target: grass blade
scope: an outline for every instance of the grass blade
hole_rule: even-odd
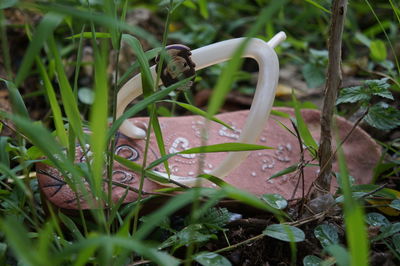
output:
[[[295,165],[292,165],[280,171],[279,171],[270,177],[269,179],[273,179],[284,175],[287,174],[291,173],[297,170],[298,168],[298,164],[293,164]]]
[[[48,3],[42,2],[39,4],[35,4],[25,3],[25,6],[28,7],[41,9],[46,11],[50,10],[56,13],[70,16],[76,18],[95,23],[109,28],[111,24],[114,27],[118,27],[122,31],[126,31],[146,40],[149,44],[155,47],[159,46],[158,40],[151,34],[146,31],[140,27],[122,22],[115,18],[109,16],[103,13],[99,13],[91,11],[89,11],[55,3]]]
[[[5,82],[7,88],[8,88],[10,100],[12,107],[13,113],[24,117],[29,117],[28,112],[25,105],[22,97],[19,91],[15,85],[15,84],[9,81],[0,78],[0,82],[1,81]]]
[[[61,144],[65,147],[68,147],[68,137],[66,132],[64,126],[61,110],[60,106],[59,106],[55,92],[46,70],[44,66],[39,57],[36,58],[36,63],[38,67],[39,72],[43,82],[43,85],[45,89],[47,98],[48,98],[53,115],[54,124],[56,129],[56,132]]]
[[[83,32],[64,38],[67,39],[82,39],[80,38],[86,39],[90,39],[94,37],[96,38],[111,38],[111,34],[110,33],[102,32],[95,32],[94,36],[93,36],[92,32]]]
[[[33,41],[30,42],[16,77],[15,79],[15,83],[17,87],[21,84],[28,75],[33,62],[49,36],[51,36],[55,28],[61,23],[63,19],[63,15],[52,13],[54,12],[48,12],[43,18],[39,24],[33,37],[32,38]]]
[[[103,176],[104,160],[105,156],[107,131],[108,123],[107,125],[108,111],[108,87],[106,67],[103,57],[98,49],[94,49],[95,55],[95,98],[91,109],[90,118],[90,126],[92,134],[90,140],[91,149],[94,155],[93,164],[92,163],[93,181],[94,189],[97,195],[100,196],[102,190]]]
[[[365,222],[364,212],[360,205],[358,204],[352,196],[348,170],[346,164],[344,155],[343,151],[340,147],[338,150],[338,158],[341,180],[342,183],[341,186],[343,190],[344,198],[344,215],[346,227],[346,236],[348,244],[350,251],[350,257],[351,265],[368,265],[369,244]],[[336,143],[340,143],[339,141]]]
[[[202,146],[189,149],[179,152],[165,155],[151,163],[146,169],[150,169],[165,161],[174,156],[180,154],[188,154],[205,153],[228,152],[245,151],[249,151],[267,149],[271,149],[273,148],[261,145],[241,143],[222,143],[220,144],[210,145],[206,146]]]
[[[36,250],[31,248],[34,246],[31,240],[28,237],[28,232],[22,225],[14,216],[10,216],[0,220],[0,226],[1,230],[5,235],[14,253],[24,265],[49,265],[38,256]]]
[[[127,44],[131,46],[135,53],[140,66],[142,77],[142,84],[144,84],[143,89],[143,95],[148,96],[154,87],[154,83],[150,70],[150,68],[146,54],[144,52],[138,39],[131,35],[125,34],[122,35],[122,40],[126,42]]]
[[[83,131],[81,118],[75,98],[70,84],[68,80],[64,70],[62,61],[59,53],[53,36],[51,36],[48,43],[52,54],[55,60],[56,69],[63,105],[68,120],[72,127],[74,132],[78,137],[81,143],[83,143]]]
[[[331,14],[333,13],[329,10],[325,8],[321,5],[313,0],[304,0],[308,3],[327,13],[330,14]]]
[[[214,116],[211,116],[206,112],[197,107],[190,104],[188,104],[172,100],[164,100],[164,102],[168,102],[176,104],[197,115],[203,116],[205,118],[218,123],[232,130],[234,129],[229,125]]]
[[[158,265],[172,266],[179,265],[179,260],[163,252],[161,252],[156,249],[144,244],[143,243],[131,238],[104,235],[94,236],[84,239],[69,246],[60,252],[56,254],[56,258],[61,262],[62,258],[67,258],[75,254],[80,254],[82,250],[95,248],[102,247],[109,245],[113,248],[120,247],[126,250],[132,251],[144,257],[149,259]]]
[[[136,69],[140,66],[138,61],[135,61],[125,72],[120,78],[117,83],[118,86],[127,81],[128,79]],[[160,52],[161,50],[161,48],[155,48],[145,52],[146,59],[147,61],[152,59],[156,57]]]
[[[188,78],[178,82],[171,86],[163,90],[159,91],[144,99],[135,105],[124,112],[113,124],[110,129],[108,134],[108,138],[111,138],[112,135],[115,134],[123,122],[123,121],[141,111],[148,107],[150,104],[163,99],[171,92],[180,87],[192,78]]]
[[[136,163],[119,156],[115,155],[115,160],[124,166],[138,173],[140,173],[143,171],[143,167],[140,165]],[[170,181],[164,177],[157,174],[152,171],[148,170],[145,170],[145,176],[156,181],[160,183],[167,183]]]
[[[293,92],[292,93],[292,99],[295,111],[296,125],[298,129],[301,138],[306,146],[310,147],[313,149],[309,149],[310,153],[315,157],[317,156],[318,145],[312,136],[310,131],[307,126],[301,114],[300,106]]]

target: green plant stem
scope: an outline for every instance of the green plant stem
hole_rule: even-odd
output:
[[[115,136],[114,134],[111,138],[110,143],[110,151],[111,151],[108,156],[107,172],[108,180],[108,205],[111,206],[112,204],[112,175],[114,162],[114,158],[115,152],[114,154],[116,143]],[[116,52],[115,65],[114,84],[111,98],[112,106],[112,123],[114,123],[116,119],[116,106],[117,102],[118,84],[117,86],[118,80],[118,75],[119,73],[118,68],[119,62],[120,46],[119,46]],[[119,43],[120,45],[120,40]]]

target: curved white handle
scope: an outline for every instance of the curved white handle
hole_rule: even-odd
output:
[[[251,38],[242,56],[255,59],[259,65],[258,81],[254,97],[249,114],[239,139],[238,142],[254,144],[261,133],[265,125],[272,107],[279,75],[279,65],[277,56],[273,48],[286,38],[285,32],[279,32],[267,43],[260,39]],[[199,70],[215,64],[229,60],[235,51],[246,38],[237,38],[212,44],[192,51],[191,59],[196,65],[195,69]],[[128,104],[137,97],[142,94],[141,79],[141,75],[138,74],[126,83],[119,92],[117,98],[117,118],[120,117]],[[225,176],[246,158],[249,152],[231,152],[218,168],[210,173],[221,178]],[[127,136],[136,139],[144,139],[147,133],[126,120],[121,126],[120,131]],[[185,177],[171,176],[174,180],[190,186],[196,184],[196,178],[190,177]],[[150,68],[154,81],[156,78],[156,74],[155,65]]]

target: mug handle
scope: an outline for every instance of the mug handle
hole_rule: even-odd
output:
[[[254,144],[264,128],[270,113],[274,99],[279,76],[279,64],[277,56],[273,48],[287,38],[285,32],[279,32],[268,42],[255,38],[251,38],[248,43],[242,56],[255,59],[259,66],[258,80],[255,93],[248,116],[239,138],[237,142]],[[216,64],[229,60],[238,48],[246,38],[238,38],[212,44],[192,51],[191,59],[196,64],[195,69],[196,71],[207,67]],[[117,96],[117,108],[116,115],[117,119],[122,115],[128,104],[143,93],[141,79],[141,75],[138,74],[127,82],[120,90]],[[241,152],[230,152],[223,162],[213,171],[209,174],[222,178],[225,176],[243,161],[249,155],[248,151]],[[146,132],[129,121],[125,119],[120,128],[120,132],[129,137],[135,139],[144,139],[146,136]],[[193,177],[183,177],[170,175],[170,177],[176,181],[192,187],[196,182],[197,178]],[[150,70],[154,81],[157,75],[156,70],[156,66],[152,66]],[[161,175],[166,176],[164,173],[157,173]]]

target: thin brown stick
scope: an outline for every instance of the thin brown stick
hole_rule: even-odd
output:
[[[367,109],[360,118],[356,121],[351,129],[340,143],[335,149],[327,161],[325,165],[322,165],[321,169],[320,167],[320,172],[324,171],[328,164],[331,163],[332,163],[333,158],[334,158],[338,151],[342,146],[348,139],[349,138],[360,123],[365,117],[368,114],[369,110],[370,109]]]
[[[296,134],[296,136],[298,139],[298,141],[300,149],[300,161],[298,169],[299,173],[299,177],[294,190],[293,191],[291,197],[291,199],[293,199],[297,191],[300,181],[301,179],[302,183],[302,199],[304,199],[304,164],[305,166],[304,159],[304,154],[303,143],[301,139],[300,134],[298,130],[297,126],[292,120],[291,122]]]
[[[331,181],[332,162],[331,158],[332,154],[332,123],[337,94],[342,81],[341,68],[341,56],[342,36],[348,0],[333,0],[332,15],[330,29],[329,44],[329,61],[327,77],[325,88],[324,103],[321,118],[321,130],[320,145],[318,153],[320,166],[325,166],[321,171],[315,183],[316,187],[322,188],[315,190],[315,197],[325,193],[329,193]]]

